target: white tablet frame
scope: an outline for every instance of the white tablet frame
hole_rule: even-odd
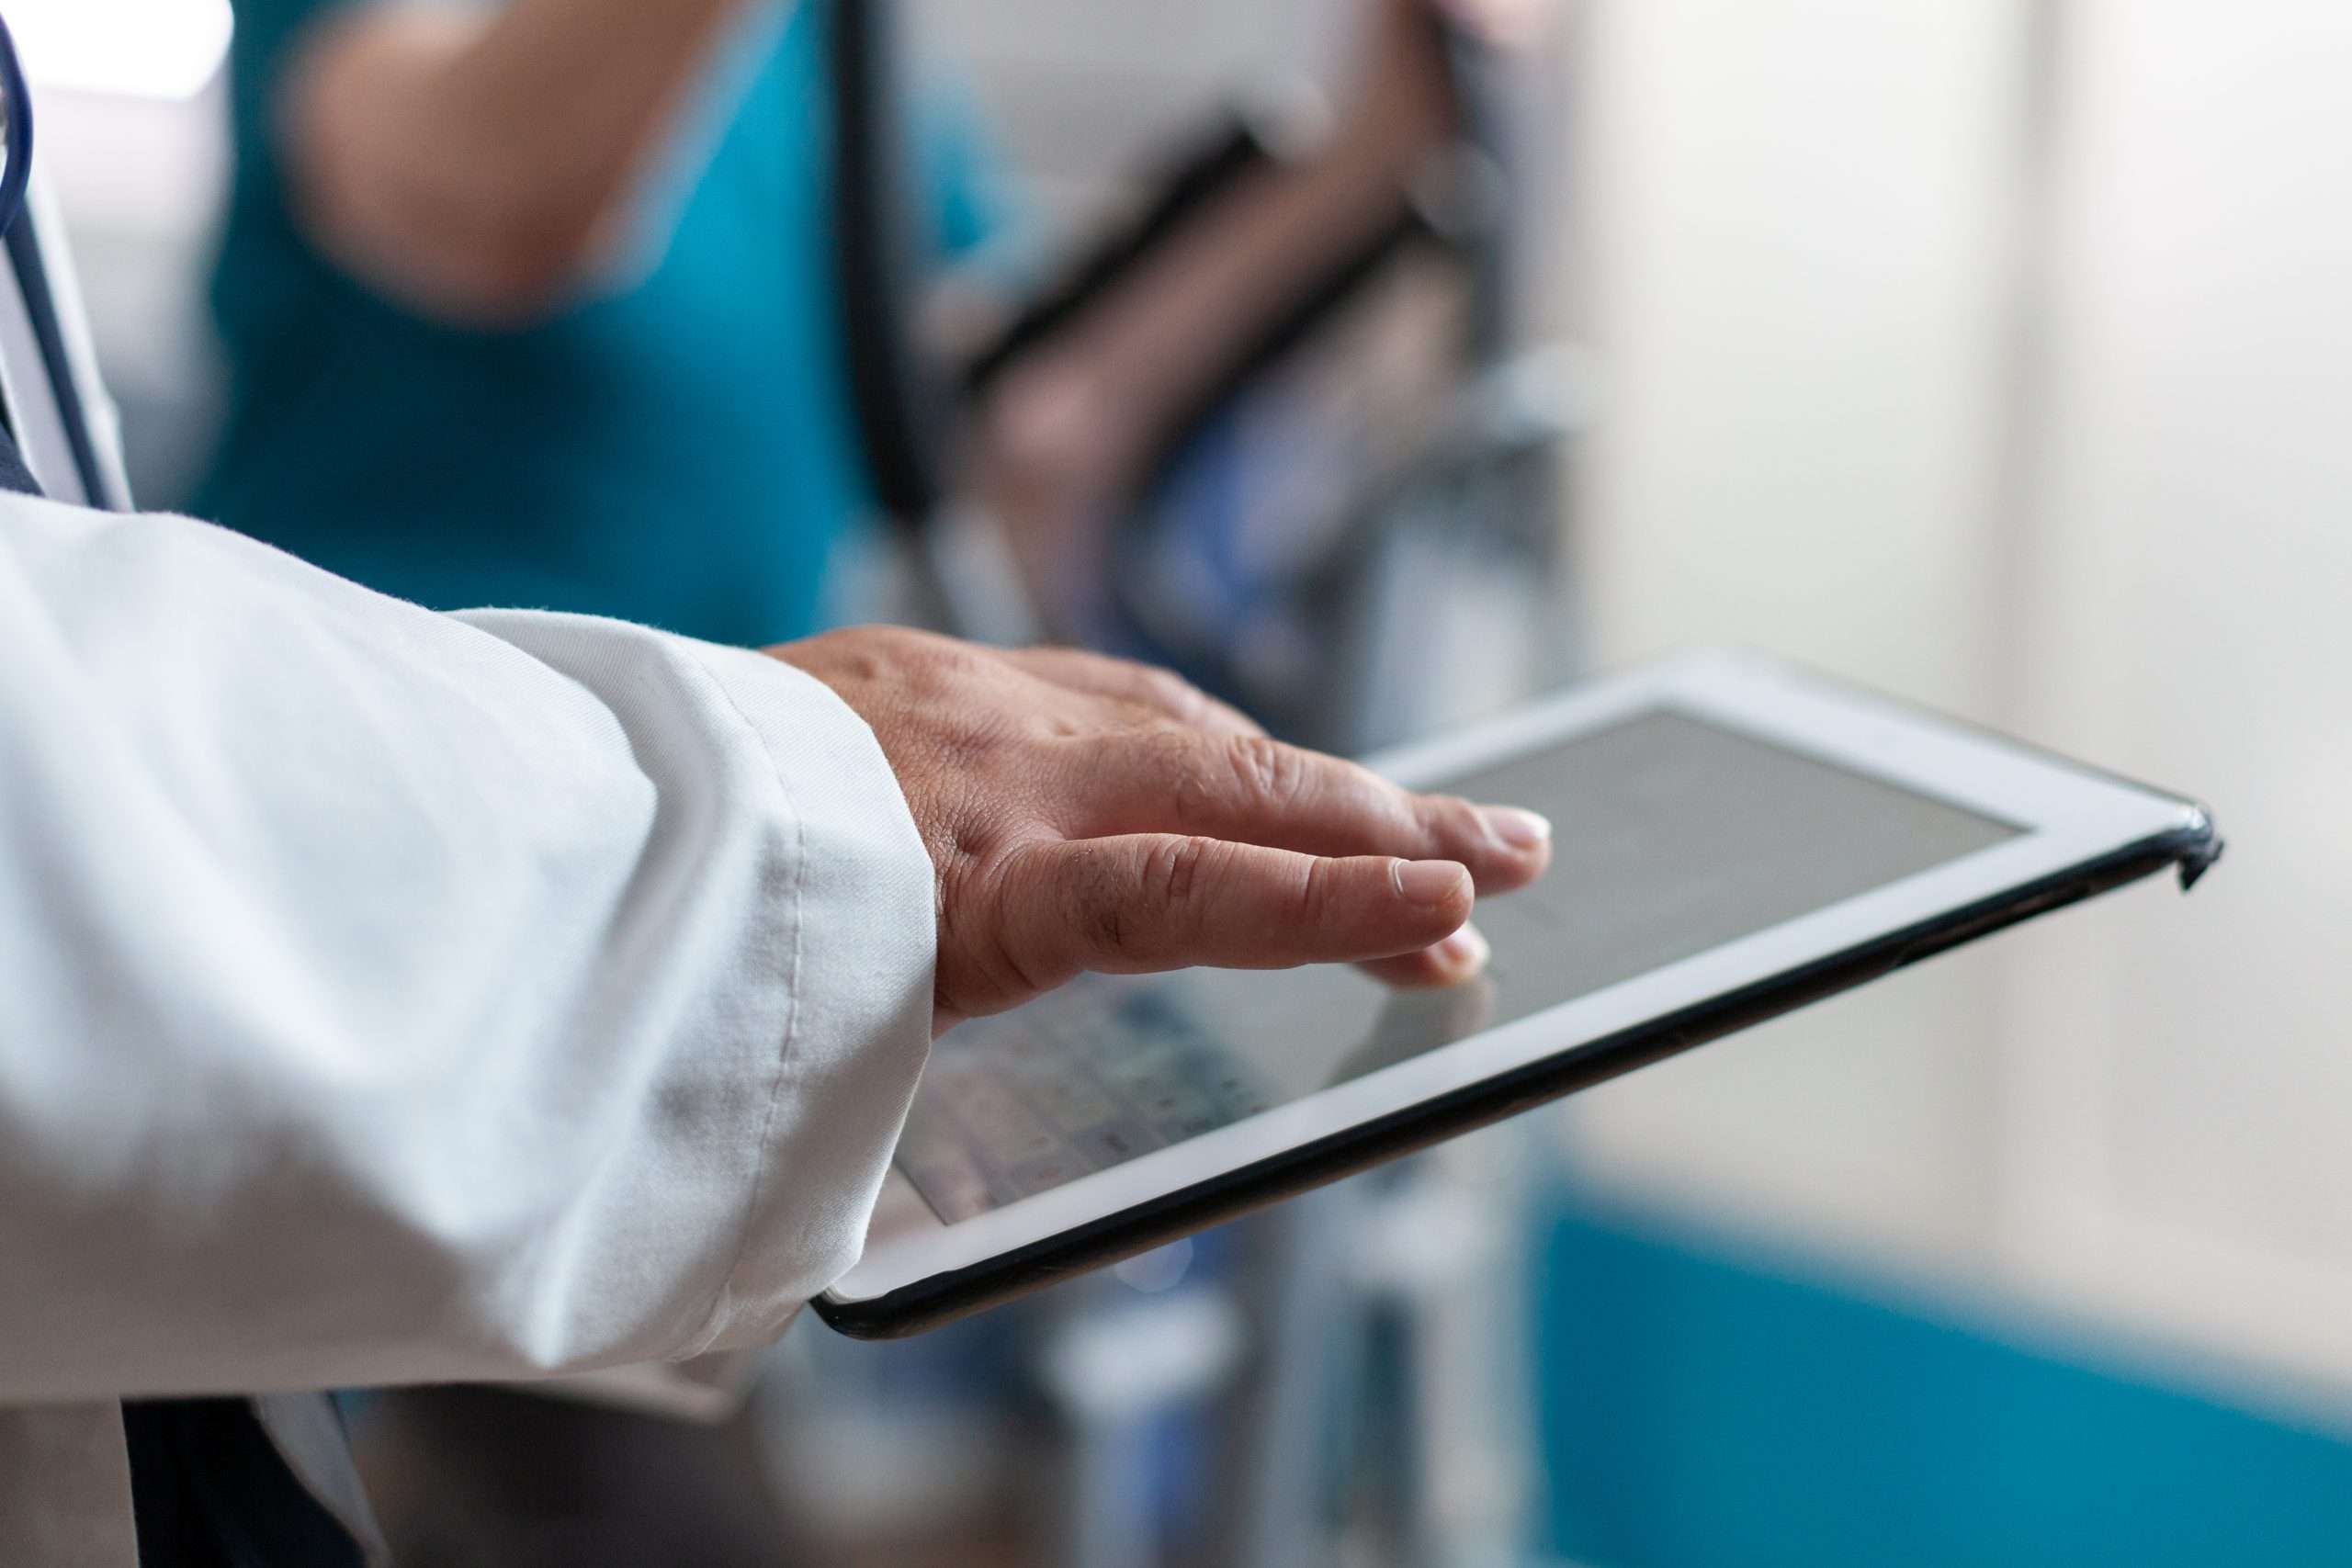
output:
[[[2017,836],[1695,955],[956,1224],[923,1229],[872,1244],[862,1260],[827,1293],[835,1302],[864,1302],[1068,1232],[1337,1133],[1774,976],[2161,835],[2203,828],[2204,812],[2190,804],[1749,653],[1707,651],[1602,678],[1472,729],[1373,758],[1376,769],[1409,785],[1432,788],[1642,711],[1666,707],[2017,826]]]

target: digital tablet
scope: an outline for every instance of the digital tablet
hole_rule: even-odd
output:
[[[2036,914],[2177,864],[2186,886],[2220,853],[2211,821],[2197,804],[1753,655],[1707,654],[1599,680],[1484,726],[1374,761],[1405,784],[1538,809],[1555,825],[1551,870],[1530,889],[1478,902],[1475,918],[1494,949],[1485,976],[1442,991],[1393,991],[1346,967],[1090,977],[1007,1014],[962,1025],[935,1043],[859,1263],[815,1304],[832,1326],[861,1337],[903,1335],[1041,1287],[1685,1050]]]

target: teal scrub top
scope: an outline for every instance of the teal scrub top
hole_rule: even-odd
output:
[[[238,0],[231,70],[238,168],[211,297],[230,363],[230,417],[195,510],[366,584],[434,607],[526,606],[615,615],[727,643],[761,644],[805,634],[818,620],[828,554],[873,508],[849,405],[832,271],[821,6],[810,0],[750,20],[707,87],[699,122],[683,130],[666,189],[654,193],[638,265],[624,284],[537,324],[514,331],[461,330],[419,318],[358,286],[313,252],[290,220],[272,141],[280,71],[300,28],[347,0]],[[969,250],[995,227],[996,207],[966,121],[927,100],[913,180],[943,255]]]

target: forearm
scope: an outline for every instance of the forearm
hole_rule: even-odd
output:
[[[1242,355],[1309,291],[1330,265],[1399,220],[1411,183],[1451,128],[1451,90],[1424,38],[1428,19],[1408,6],[1381,17],[1367,79],[1330,135],[1308,152],[1260,166],[1220,192],[1065,330],[1015,364],[990,389],[983,416],[983,486],[991,502],[1013,522],[1016,543],[1058,570],[1082,559],[1088,521],[1119,501],[1183,412],[1197,405]],[[1081,564],[1069,580],[1082,583],[1091,575]]]
[[[560,303],[610,251],[645,173],[726,28],[746,0],[517,0],[487,18],[400,3],[373,6],[328,21],[289,63],[280,95],[280,134],[294,205],[316,242],[348,270],[409,306],[461,321],[497,322],[529,317]]]
[[[769,660],[600,620],[501,613],[462,623],[380,598],[217,529],[9,501],[0,531],[0,1402],[531,1374],[757,1340],[854,1258],[929,1037],[933,931],[931,867],[870,733],[820,685]]]
[[[1427,145],[1404,142],[1390,127],[1374,124],[1297,164],[1266,169],[1169,247],[1091,322],[1085,352],[1093,374],[1112,389],[1126,430],[1158,433],[1174,411],[1192,404],[1231,361],[1238,345],[1252,341],[1285,310],[1332,256],[1393,220],[1402,205],[1415,158]]]
[[[736,0],[513,0],[453,63],[446,87],[453,105],[487,126],[555,183],[605,191],[628,180],[672,123],[726,25],[745,5]]]

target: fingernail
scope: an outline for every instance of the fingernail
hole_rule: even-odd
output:
[[[1437,945],[1437,953],[1447,968],[1464,977],[1483,970],[1491,956],[1491,949],[1487,941],[1475,926],[1465,924]]]
[[[1504,843],[1518,851],[1532,851],[1548,842],[1552,835],[1552,825],[1547,818],[1534,812],[1512,807],[1487,807],[1480,809],[1487,825]]]
[[[1399,862],[1396,874],[1398,891],[1408,901],[1431,907],[1442,905],[1467,890],[1468,874],[1464,865],[1450,861]]]

